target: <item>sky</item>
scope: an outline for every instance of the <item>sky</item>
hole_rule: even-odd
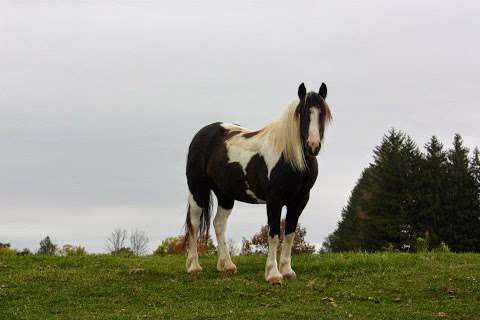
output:
[[[146,231],[152,251],[165,237],[181,234],[185,218],[187,193],[185,170],[187,148],[195,132],[205,125],[217,121],[234,122],[256,130],[275,119],[296,96],[298,85],[304,81],[308,90],[317,90],[322,82],[327,83],[329,104],[335,120],[327,130],[319,161],[319,177],[300,221],[307,229],[307,240],[318,245],[334,230],[353,187],[361,172],[372,160],[372,150],[391,127],[406,131],[422,147],[431,135],[437,135],[448,147],[456,131],[462,135],[466,146],[472,148],[480,143],[478,102],[480,98],[480,44],[478,40],[480,5],[479,1],[235,1],[0,1],[0,242],[10,242],[13,247],[36,250],[41,239],[49,235],[55,243],[81,245],[91,252],[104,252],[106,239],[115,227]],[[239,243],[243,237],[249,237],[266,223],[265,206],[237,203],[229,221],[228,237]]]

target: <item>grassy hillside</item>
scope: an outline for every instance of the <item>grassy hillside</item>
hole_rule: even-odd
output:
[[[215,269],[215,257],[200,257],[204,272],[192,277],[184,273],[184,257],[164,257],[125,258],[105,256],[71,257],[0,257],[0,319],[259,319],[283,318],[316,319],[478,319],[480,315],[480,254],[322,254],[322,255],[294,257],[293,267],[297,271],[298,279],[279,287],[272,287],[263,281],[264,256],[240,257],[234,258],[239,270],[235,276],[220,276]]]

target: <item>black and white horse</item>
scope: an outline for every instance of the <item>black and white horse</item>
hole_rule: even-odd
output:
[[[290,104],[279,118],[260,130],[252,131],[237,125],[224,123],[213,123],[201,129],[194,137],[189,147],[186,172],[189,192],[185,242],[187,246],[186,272],[192,273],[201,271],[197,250],[197,241],[200,237],[207,236],[210,223],[211,191],[217,196],[218,208],[213,222],[218,243],[218,257],[217,270],[224,272],[236,272],[236,265],[232,262],[226,240],[226,225],[235,200],[255,204],[266,204],[269,229],[269,248],[265,271],[265,279],[272,284],[281,283],[283,279],[292,279],[297,276],[291,267],[291,250],[298,220],[309,199],[310,190],[317,179],[317,156],[320,150],[326,124],[332,117],[326,101],[327,87],[323,82],[318,92],[307,92],[303,82],[298,89],[298,98]],[[279,242],[281,213],[283,206],[287,206],[285,236],[278,267],[277,262],[277,253]]]

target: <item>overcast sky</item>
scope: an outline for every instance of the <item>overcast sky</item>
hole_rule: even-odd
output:
[[[150,237],[152,250],[165,237],[180,234],[185,217],[186,197],[185,161],[188,145],[194,133],[204,125],[217,121],[235,122],[251,128],[260,128],[275,118],[296,95],[298,84],[304,81],[309,90],[317,90],[323,80],[328,86],[328,101],[334,116],[333,125],[327,129],[325,144],[318,158],[320,174],[300,223],[307,227],[309,241],[320,243],[334,229],[351,190],[363,169],[372,159],[372,150],[390,127],[406,130],[421,147],[433,133],[449,146],[455,132],[461,133],[468,148],[479,144],[480,57],[480,2],[476,1],[403,1],[256,1],[201,1],[188,3],[179,1],[0,1],[0,242],[11,242],[14,247],[36,249],[41,238],[50,235],[56,243],[82,244],[90,251],[103,252],[106,237],[116,227],[145,230]],[[253,234],[266,220],[265,206],[236,203],[227,232],[237,242]]]

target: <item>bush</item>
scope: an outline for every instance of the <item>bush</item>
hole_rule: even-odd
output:
[[[154,252],[153,254],[162,256],[171,255],[181,255],[185,254],[184,241],[184,236],[178,236],[176,237],[171,237],[164,239]],[[204,253],[208,255],[216,254],[216,248],[210,236],[206,243],[199,240],[197,244],[197,249],[199,253]]]
[[[434,249],[433,248],[433,252],[438,253],[449,253],[451,252],[448,246],[448,245],[443,242],[441,242],[439,246]]]
[[[0,256],[14,256],[16,255],[16,251],[15,250],[10,248],[11,247],[4,246],[0,246]]]
[[[27,248],[25,248],[21,251],[17,252],[17,255],[22,256],[29,256],[34,254]]]
[[[417,237],[416,240],[416,252],[420,252],[424,253],[428,251],[428,242],[425,238],[419,237]]]
[[[67,244],[68,245],[64,245],[62,249],[62,255],[69,257],[70,256],[86,256],[87,254],[87,253],[84,247],[80,246],[74,246]]]
[[[183,254],[183,236],[178,236],[176,237],[169,237],[163,240],[161,243],[153,253],[155,255],[165,256],[168,255],[176,255]]]
[[[125,257],[130,257],[135,256],[135,254],[132,249],[127,247],[124,247],[117,250],[111,252],[111,255]]]
[[[269,228],[267,224],[261,227],[260,231],[253,235],[249,240],[244,238],[242,242],[241,255],[260,254],[264,254],[268,252],[268,248]],[[295,237],[293,242],[292,251],[293,254],[311,254],[315,252],[315,246],[309,243],[304,239],[307,233],[305,228],[298,224],[295,231]],[[283,241],[285,229],[285,219],[281,219],[281,224],[280,243],[284,242]],[[279,253],[281,249],[281,246],[279,246]]]

